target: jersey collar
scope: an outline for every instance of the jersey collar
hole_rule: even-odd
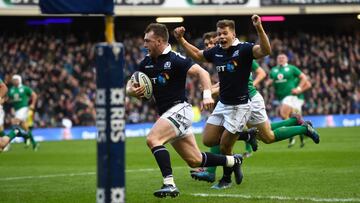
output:
[[[169,43],[168,45],[164,50],[162,53],[162,55],[168,54],[172,49],[171,50],[171,46]]]
[[[287,67],[288,65],[288,63],[287,63],[283,65],[279,65],[280,69],[282,67]]]
[[[238,38],[235,38],[231,46],[238,46],[236,45],[240,44],[240,42]]]
[[[169,53],[172,49],[170,44],[168,44],[168,45],[161,54],[161,55],[165,55]],[[148,54],[146,54],[146,56],[151,56]]]

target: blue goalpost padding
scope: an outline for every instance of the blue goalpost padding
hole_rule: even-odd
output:
[[[125,202],[125,114],[125,110],[124,106],[125,100],[124,77],[123,71],[124,65],[124,48],[122,43],[100,43],[95,48],[96,59],[97,85],[96,108],[96,126],[98,130],[97,143],[97,193],[96,195],[97,203],[120,203]]]

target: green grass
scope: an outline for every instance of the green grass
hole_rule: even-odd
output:
[[[175,180],[181,192],[180,197],[173,199],[157,199],[151,194],[161,186],[162,180],[161,174],[152,155],[146,146],[144,137],[127,139],[126,150],[127,169],[126,186],[126,198],[127,202],[203,202],[277,202],[281,200],[269,198],[273,196],[278,196],[291,198],[280,202],[311,202],[309,198],[337,199],[341,201],[352,198],[354,202],[360,202],[360,128],[336,128],[332,129],[319,129],[321,136],[321,144],[315,145],[308,138],[305,148],[301,149],[298,144],[293,148],[287,149],[287,141],[269,145],[261,144],[259,150],[250,158],[245,160],[243,167],[244,179],[242,185],[235,185],[227,190],[217,191],[210,189],[211,184],[192,180],[187,166],[168,144],[167,147],[171,153]],[[86,203],[95,202],[96,178],[96,141],[64,141],[62,142],[42,142],[38,152],[34,152],[29,149],[24,149],[24,144],[13,144],[11,151],[0,154],[0,203],[21,203],[82,202]],[[213,195],[244,195],[249,198],[239,197],[194,197],[195,192]],[[241,153],[244,149],[244,143],[237,143],[235,151]],[[135,170],[153,168],[155,171],[144,171],[140,172]],[[218,168],[218,177],[221,176],[222,169]],[[201,137],[197,136],[200,144]],[[204,151],[207,148],[200,146]],[[303,198],[296,201],[295,198]],[[18,179],[14,177],[25,177]],[[67,174],[76,174],[71,176]]]

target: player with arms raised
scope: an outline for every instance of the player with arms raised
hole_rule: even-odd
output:
[[[197,64],[175,52],[171,51],[171,47],[168,43],[169,34],[165,25],[156,23],[152,23],[145,29],[144,43],[144,47],[148,50],[148,54],[141,62],[138,70],[144,73],[151,79],[153,88],[153,94],[160,117],[154,124],[147,137],[147,144],[154,156],[161,171],[163,178],[163,184],[162,188],[154,192],[155,197],[163,197],[170,196],[175,197],[180,193],[174,181],[169,153],[164,145],[169,142],[181,157],[185,160],[190,167],[197,167],[216,166],[218,165],[230,167],[237,172],[236,174],[239,179],[242,179],[241,168],[242,157],[240,155],[228,156],[214,154],[205,152],[201,153],[191,130],[192,120],[193,115],[191,106],[187,101],[185,94],[185,84],[187,75],[198,77],[202,86],[205,90],[203,96],[203,105],[206,110],[213,109],[214,101],[211,96],[211,86],[210,77],[207,71],[203,69]],[[128,95],[140,98],[144,96],[145,86],[141,86],[129,79],[126,90]]]
[[[209,50],[200,50],[187,42],[183,36],[186,29],[182,27],[176,28],[174,34],[177,39],[191,57],[198,61],[205,61],[213,62],[216,66],[219,74],[220,84],[220,100],[211,116],[209,118],[206,125],[203,140],[204,144],[210,147],[214,146],[220,142],[220,146],[222,154],[231,154],[233,145],[237,139],[248,141],[255,149],[257,146],[255,137],[251,137],[249,133],[242,133],[243,127],[247,124],[251,127],[256,126],[260,132],[260,139],[267,143],[283,140],[298,134],[306,134],[313,138],[315,142],[318,142],[318,135],[309,125],[305,126],[295,126],[287,128],[279,128],[282,126],[293,125],[297,125],[297,119],[295,118],[289,123],[283,123],[277,126],[278,130],[272,131],[266,114],[264,102],[260,94],[251,95],[254,101],[249,102],[249,95],[248,82],[253,58],[260,58],[270,53],[270,44],[266,35],[262,27],[260,17],[256,15],[252,15],[252,20],[259,37],[260,45],[253,45],[249,43],[242,43],[236,38],[234,21],[228,20],[222,20],[217,23],[217,27],[218,39],[220,44]],[[229,187],[231,182],[231,169],[224,167],[224,175],[218,184],[213,187],[219,189]]]

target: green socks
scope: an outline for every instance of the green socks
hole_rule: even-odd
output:
[[[219,145],[215,145],[217,146],[214,146],[210,148],[210,152],[214,154],[221,154],[220,150],[220,146]],[[216,167],[208,167],[206,171],[209,173],[215,173],[216,171]]]
[[[10,139],[10,141],[14,139],[16,136],[17,135],[14,130],[12,130],[6,135],[4,136],[8,136]]]
[[[246,142],[245,145],[246,152],[251,153],[252,152],[252,148],[251,145]]]
[[[292,126],[288,127],[284,127],[278,128],[275,130],[274,129],[275,141],[278,141],[290,138],[297,135],[306,134],[307,130],[307,127],[303,126]]]
[[[285,120],[284,120],[276,122],[272,122],[271,125],[271,129],[274,130],[275,130],[281,127],[292,126],[298,125],[297,124],[297,118],[293,117]]]
[[[6,135],[4,131],[0,131],[0,137],[2,137]]]
[[[30,129],[28,132],[28,136],[30,139],[32,146],[35,147],[37,143],[36,142],[32,134],[32,132]]]

